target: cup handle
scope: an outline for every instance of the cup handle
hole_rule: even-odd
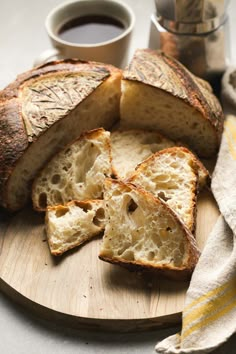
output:
[[[36,66],[44,64],[52,60],[56,60],[60,58],[61,54],[60,50],[56,48],[51,48],[42,52],[35,60],[33,65]]]

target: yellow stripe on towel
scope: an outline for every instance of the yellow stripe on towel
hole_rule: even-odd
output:
[[[214,289],[211,290],[200,297],[194,300],[188,305],[184,308],[184,313],[186,313],[193,307],[198,304],[198,305],[202,302],[206,300],[211,297],[218,295],[221,292],[226,288],[231,286],[231,283],[236,282],[235,278],[219,286]]]
[[[187,336],[191,335],[194,331],[198,330],[203,327],[208,325],[212,322],[215,321],[221,317],[222,317],[233,309],[235,309],[236,303],[236,294],[235,297],[234,301],[230,303],[226,306],[220,311],[219,311],[213,315],[208,317],[204,320],[200,321],[190,328],[182,333],[181,338],[182,340],[186,338]]]
[[[203,296],[193,301],[188,307],[189,308],[195,306],[189,313],[183,315],[183,331],[181,336],[183,340],[185,338],[189,335],[196,330],[212,322],[222,316],[228,312],[234,307],[236,300],[236,280],[235,278],[230,281],[215,289],[209,292]],[[205,300],[208,300],[203,304],[201,302]],[[186,308],[183,312],[186,313]],[[232,300],[234,305],[232,307]],[[198,305],[196,309],[196,305]],[[228,305],[225,304],[228,303]]]
[[[233,119],[228,118],[224,125],[224,130],[227,140],[229,148],[229,150],[233,159],[236,160],[236,127],[235,123]]]

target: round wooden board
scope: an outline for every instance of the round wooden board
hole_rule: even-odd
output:
[[[97,328],[119,331],[140,330],[161,326],[171,325],[180,322],[188,282],[177,282],[165,279],[152,274],[138,274],[104,262],[98,259],[98,253],[101,240],[95,239],[78,248],[71,251],[60,258],[55,258],[50,255],[45,236],[43,215],[38,214],[28,208],[8,218],[1,214],[0,261],[0,288],[10,296],[39,315],[74,327]],[[219,214],[214,200],[210,192],[206,191],[199,195],[196,234],[198,244],[201,250]]]

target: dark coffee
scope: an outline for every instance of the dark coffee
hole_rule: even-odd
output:
[[[106,16],[100,15],[89,15],[70,20],[61,27],[58,33],[59,37],[63,40],[69,42],[83,44],[94,44],[107,41],[112,39],[120,35],[125,29],[124,25],[118,20],[114,18]]]

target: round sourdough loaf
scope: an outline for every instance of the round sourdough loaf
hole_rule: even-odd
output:
[[[122,85],[121,108],[121,125],[123,128],[128,127],[157,130],[171,139],[175,140],[179,139],[187,144],[199,155],[203,157],[211,157],[217,152],[220,142],[223,126],[223,114],[222,109],[209,84],[205,81],[196,77],[177,61],[161,52],[147,49],[140,49],[136,51],[134,56],[123,76]]]
[[[189,146],[199,155],[203,157],[211,157],[217,152],[220,142],[223,126],[223,114],[222,109],[209,84],[193,75],[180,63],[158,51],[145,50],[137,50],[130,64],[123,74],[123,80],[121,70],[107,64],[70,59],[51,62],[33,69],[21,75],[0,93],[0,204],[6,208],[13,211],[21,209],[30,197],[31,183],[42,167],[64,146],[80,136],[82,132],[101,127],[109,129],[120,119],[121,127],[148,129],[152,131],[158,131],[173,140],[181,140]]]
[[[117,121],[119,114],[121,71],[113,66],[100,63],[90,62],[69,59],[60,61],[54,61],[38,67],[18,76],[16,80],[0,92],[0,204],[10,210],[15,211],[22,208],[29,198],[31,182],[42,167],[58,150],[79,136],[83,131],[101,127],[108,129]]]

